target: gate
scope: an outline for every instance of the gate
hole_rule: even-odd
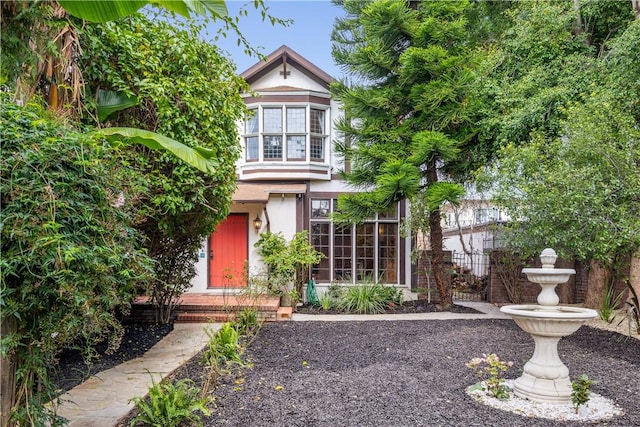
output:
[[[458,252],[452,252],[451,257],[451,263],[448,276],[451,281],[454,301],[487,301],[487,291],[490,274],[490,258],[488,254],[477,251],[470,254]]]

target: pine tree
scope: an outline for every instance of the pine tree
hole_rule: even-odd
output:
[[[434,1],[425,2],[389,0],[369,1],[338,0],[333,2],[345,10],[346,16],[337,20],[332,35],[334,59],[353,80],[350,84],[343,82],[334,84],[332,90],[335,97],[344,104],[344,117],[336,126],[344,135],[345,143],[337,148],[345,161],[344,179],[362,192],[340,196],[338,220],[359,222],[403,199],[423,201],[412,205],[427,206],[432,267],[442,306],[445,310],[452,305],[452,289],[444,277],[443,248],[440,207],[446,202],[455,203],[463,194],[463,188],[452,180],[452,173],[459,173],[476,140],[472,118],[473,102],[469,95],[474,81],[474,59],[469,46],[467,21],[464,15],[470,6],[468,2]]]

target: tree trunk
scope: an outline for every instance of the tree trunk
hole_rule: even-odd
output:
[[[635,291],[636,295],[640,296],[640,251],[631,257],[629,277],[629,282],[631,286]],[[629,298],[631,298],[631,294],[629,291]]]
[[[609,271],[603,267],[600,263],[594,260],[589,260],[589,266],[587,282],[587,290],[585,300],[585,306],[590,308],[597,309],[600,307],[604,294],[605,288],[609,275]]]
[[[17,359],[14,352],[10,352],[6,357],[1,357],[0,362],[0,425],[3,427],[9,426],[9,419],[11,410],[15,402],[15,378]],[[6,317],[1,320],[0,332],[1,336],[5,337],[10,334],[17,332],[17,323],[13,317]]]
[[[430,243],[432,254],[432,266],[434,278],[440,297],[440,304],[443,310],[448,310],[453,306],[451,287],[450,283],[444,279],[444,262],[443,243],[441,223],[441,211],[438,209],[430,213],[429,220]]]

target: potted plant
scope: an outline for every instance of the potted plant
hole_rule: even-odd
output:
[[[275,233],[267,232],[263,233],[255,244],[259,254],[263,259],[268,268],[269,288],[273,293],[281,297],[281,305],[294,307],[300,299],[301,290],[297,284],[301,283],[302,278],[298,276],[310,266],[318,263],[324,255],[314,249],[309,242],[307,231],[302,231],[295,234],[289,243],[281,233]]]

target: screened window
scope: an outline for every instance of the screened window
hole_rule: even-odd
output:
[[[311,232],[312,238],[312,244],[317,251],[321,252],[324,256],[317,265],[313,266],[311,271],[313,277],[317,280],[327,280],[330,276],[330,223],[313,223]]]
[[[325,134],[325,111],[317,109],[311,109],[310,114],[311,119],[311,124],[310,129],[311,133],[320,134]]]
[[[310,151],[310,155],[311,159],[320,161],[324,159],[324,142],[325,138],[312,136],[311,138]]]

